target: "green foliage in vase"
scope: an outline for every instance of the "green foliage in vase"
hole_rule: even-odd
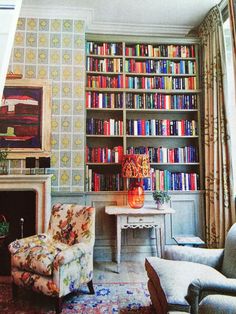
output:
[[[153,199],[154,199],[156,203],[164,204],[164,203],[169,201],[171,198],[167,191],[163,191],[157,190],[155,191],[154,191],[152,195],[153,195]]]
[[[7,149],[3,149],[1,150],[0,148],[0,162],[3,162],[7,160],[8,152],[8,150]]]

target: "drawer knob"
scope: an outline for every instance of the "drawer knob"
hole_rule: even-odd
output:
[[[144,220],[142,219],[141,217],[139,220],[140,222]]]

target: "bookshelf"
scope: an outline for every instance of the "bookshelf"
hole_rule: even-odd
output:
[[[126,185],[121,175],[121,162],[123,153],[149,153],[152,171],[151,178],[144,179],[145,190],[164,189],[177,192],[181,191],[190,192],[198,191],[203,188],[202,171],[200,112],[201,89],[199,87],[199,73],[198,44],[180,40],[166,41],[166,42],[154,40],[136,42],[127,38],[120,38],[108,40],[101,39],[97,36],[91,36],[86,43],[86,154],[85,158],[86,175],[85,190],[89,192],[94,191],[123,191]]]

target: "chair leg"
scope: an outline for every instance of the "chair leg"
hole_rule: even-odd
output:
[[[95,294],[95,293],[92,280],[87,283],[87,284],[90,294]]]
[[[12,295],[13,299],[16,299],[18,290],[18,286],[13,282],[12,283]]]
[[[55,308],[56,314],[57,314],[61,313],[62,309],[63,297],[59,297],[55,298]]]

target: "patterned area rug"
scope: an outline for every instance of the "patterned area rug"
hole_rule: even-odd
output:
[[[152,309],[150,299],[146,283],[107,283],[105,284],[94,284],[95,295],[89,295],[87,287],[85,286],[79,291],[66,297],[63,304],[62,314],[64,313],[91,314],[111,314],[115,313],[126,314],[136,313],[143,314],[152,314]],[[32,314],[55,313],[52,301],[52,299],[32,292],[21,289],[19,291],[17,301],[12,301],[11,284],[0,284],[0,313],[15,314],[19,314],[23,313]]]

